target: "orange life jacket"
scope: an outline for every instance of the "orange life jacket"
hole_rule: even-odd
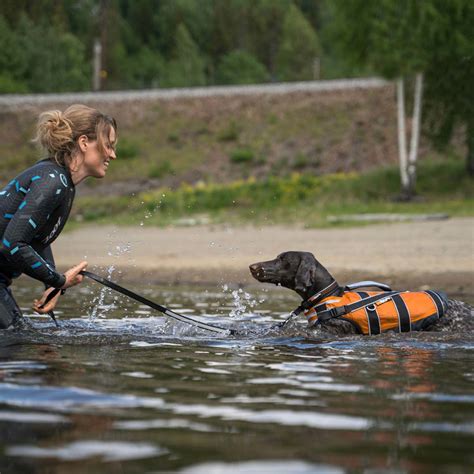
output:
[[[402,292],[395,291],[381,292],[345,291],[342,296],[329,296],[316,302],[315,306],[305,311],[309,325],[322,324],[330,319],[335,318],[346,320],[353,324],[359,333],[367,335],[379,334],[391,330],[398,332],[404,332],[424,330],[442,316],[446,309],[446,301],[440,294],[434,291],[429,290],[420,292],[412,292],[408,291]]]

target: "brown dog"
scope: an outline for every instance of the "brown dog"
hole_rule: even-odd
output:
[[[304,309],[312,308],[311,303],[307,301],[316,296],[321,300],[330,296],[335,298],[342,297],[345,293],[345,288],[339,285],[333,277],[321,263],[316,259],[312,253],[297,251],[289,251],[281,254],[272,260],[255,263],[249,266],[252,276],[259,281],[279,285],[295,291],[303,300]],[[406,330],[428,330],[433,331],[445,329],[466,330],[472,330],[474,323],[472,307],[460,301],[447,299],[440,293],[430,292],[441,299],[444,313],[441,317],[427,318],[423,324],[413,325]],[[360,332],[354,324],[347,320],[338,316],[332,316],[319,325],[322,329],[337,334],[348,334]]]

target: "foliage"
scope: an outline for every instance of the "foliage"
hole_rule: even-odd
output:
[[[435,51],[435,60],[429,63],[425,71],[425,92],[426,130],[429,135],[439,147],[445,147],[459,125],[464,125],[467,146],[466,167],[470,175],[474,177],[474,89],[472,85],[474,76],[474,36],[472,28],[474,21],[474,2],[455,0],[439,6],[443,17],[431,39],[432,50]]]
[[[195,213],[212,212],[217,216],[224,211],[227,219],[229,211],[235,212],[245,219],[251,219],[264,213],[279,214],[286,220],[300,216],[302,221],[306,221],[309,208],[315,217],[312,221],[313,225],[325,225],[325,216],[332,213],[363,212],[424,212],[428,211],[451,212],[461,215],[472,215],[474,197],[470,180],[465,174],[459,159],[420,163],[419,188],[422,199],[409,205],[397,203],[391,199],[397,194],[399,184],[397,167],[391,167],[362,174],[332,174],[319,177],[296,173],[287,178],[269,177],[261,182],[251,178],[226,184],[200,183],[194,186],[184,184],[176,190],[159,189],[142,193],[132,199],[127,196],[95,199],[91,198],[79,198],[75,211],[88,221],[111,218],[116,222],[132,223],[134,219],[141,219],[144,213],[150,213],[154,216],[147,222],[154,223],[167,222],[167,219]],[[433,181],[437,183],[438,190],[434,191]]]
[[[421,2],[414,0],[333,0],[332,7],[332,37],[343,55],[355,65],[365,64],[379,74],[392,78],[424,72],[426,85],[425,94],[427,108],[423,117],[430,135],[439,144],[447,144],[456,125],[463,124],[466,130],[467,166],[470,173],[474,175],[474,138],[473,64],[474,38],[472,27],[474,20],[474,3],[470,0],[425,0]]]
[[[140,148],[139,143],[134,140],[129,139],[125,137],[121,137],[117,145],[117,155],[121,160],[125,159],[126,160],[135,158],[140,155]]]
[[[57,92],[69,90],[86,90],[89,86],[89,72],[85,57],[83,44],[72,34],[52,28],[44,21],[36,25],[28,16],[22,15],[19,19],[15,32],[10,29],[3,17],[0,17],[0,73],[2,87],[4,92],[18,92],[23,91],[40,92]]]
[[[249,148],[240,148],[233,150],[230,155],[231,162],[236,163],[247,163],[253,161],[255,157],[254,152]]]
[[[229,124],[218,133],[217,138],[220,142],[234,141],[238,139],[241,130],[239,126],[233,119]]]
[[[247,52],[239,50],[235,50],[225,55],[219,64],[216,75],[216,82],[219,84],[248,84],[265,82],[269,77],[264,65],[259,62],[254,56]]]
[[[314,30],[298,8],[294,5],[290,5],[285,16],[282,33],[282,37],[277,58],[277,69],[279,78],[286,81],[303,80],[309,80],[314,78],[313,71],[313,64],[316,57],[320,56],[320,48],[318,39]]]
[[[168,160],[156,164],[150,169],[149,173],[149,177],[152,178],[161,178],[165,176],[173,173],[173,168],[171,164]]]
[[[161,84],[164,86],[181,87],[200,86],[205,85],[205,64],[198,48],[184,24],[180,24],[177,29],[175,46],[173,58],[168,64],[166,68],[163,72]]]

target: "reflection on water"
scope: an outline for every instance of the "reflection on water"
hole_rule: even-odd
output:
[[[270,330],[276,320],[280,320],[299,302],[287,291],[257,289],[245,293],[230,289],[175,288],[164,290],[135,288],[138,292],[177,311],[208,322],[241,329],[237,337],[227,338],[165,319],[148,308],[89,284],[62,297],[59,329],[46,318],[32,317],[31,328],[21,333],[6,331],[0,346],[0,472],[121,472],[250,473],[437,472],[471,472],[474,461],[472,446],[474,431],[474,341],[471,335],[436,333],[331,339],[307,332],[303,321],[290,324],[284,331]],[[32,288],[25,288],[18,298],[27,313]]]

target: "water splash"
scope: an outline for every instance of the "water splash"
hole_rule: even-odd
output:
[[[249,310],[256,307],[259,303],[263,303],[266,299],[260,299],[258,300],[249,293],[245,291],[241,288],[234,290],[229,289],[228,285],[223,285],[222,288],[224,293],[230,291],[231,295],[233,299],[232,304],[232,308],[229,314],[229,318],[238,319],[243,317],[249,315]]]
[[[94,298],[92,302],[94,306],[91,315],[88,317],[90,322],[96,321],[97,317],[103,318],[107,318],[107,312],[116,307],[115,304],[104,304],[105,298],[108,294],[111,294],[111,290],[105,286],[100,289],[98,296]],[[111,265],[107,271],[107,279],[110,279],[115,269],[115,265]]]

